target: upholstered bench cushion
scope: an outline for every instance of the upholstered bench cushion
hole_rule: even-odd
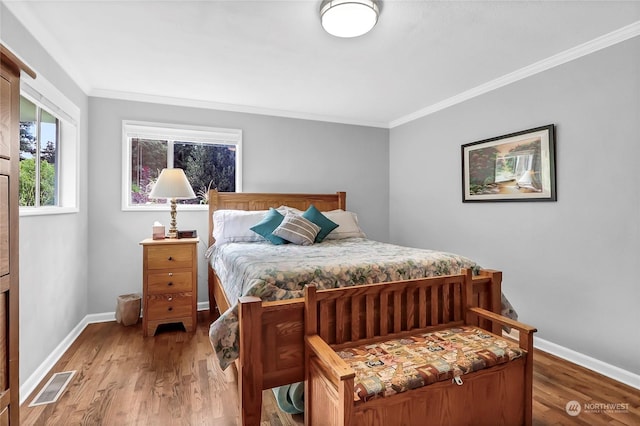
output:
[[[523,357],[525,352],[515,343],[476,327],[464,326],[424,334],[420,334],[401,339],[390,340],[363,346],[344,349],[336,352],[355,370],[355,398],[364,401],[374,398],[387,396],[428,385],[440,381],[450,380],[455,377],[501,364]]]

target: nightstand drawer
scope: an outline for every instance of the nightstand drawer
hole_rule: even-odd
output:
[[[189,268],[193,266],[193,256],[192,258],[193,249],[193,245],[167,245],[165,246],[156,246],[150,247],[147,251],[147,264],[148,269],[166,269]]]
[[[149,294],[187,292],[192,291],[192,271],[183,271],[181,272],[167,272],[149,273],[147,279],[147,284],[148,286],[147,291]]]
[[[162,295],[152,295],[148,296],[147,305],[148,312],[143,313],[151,320],[158,320],[170,318],[177,318],[191,316],[192,312],[192,293],[179,293],[178,294]]]

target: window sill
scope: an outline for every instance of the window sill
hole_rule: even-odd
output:
[[[19,207],[19,217],[34,216],[42,216],[64,214],[69,214],[78,213],[79,211],[78,207],[41,207],[37,208],[23,207]]]
[[[138,212],[159,211],[170,211],[170,204],[164,204],[162,205],[150,205],[128,206],[122,206],[122,211]],[[187,205],[177,204],[177,211],[203,211],[208,210],[208,204],[195,204]]]

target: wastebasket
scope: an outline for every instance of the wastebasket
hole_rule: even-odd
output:
[[[141,295],[137,293],[133,294],[120,295],[117,299],[116,321],[123,324],[125,326],[135,325],[139,320],[141,311]]]

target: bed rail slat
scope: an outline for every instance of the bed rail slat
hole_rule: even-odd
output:
[[[422,328],[426,327],[427,323],[427,304],[426,299],[427,301],[426,295],[427,289],[421,286],[418,291],[418,296],[419,306],[418,304],[419,312],[419,318],[418,327]]]
[[[462,316],[462,312],[464,308],[462,301],[462,284],[457,282],[454,286],[453,304],[454,310],[454,321],[458,321],[463,319]]]
[[[439,290],[435,287],[433,285],[430,289],[431,315],[431,320],[429,324],[430,325],[438,324],[439,311],[438,306],[438,296]]]
[[[368,294],[366,296],[366,309],[365,307],[366,315],[366,337],[369,338],[373,337],[375,334],[375,322],[374,324],[375,318],[375,304],[374,295]]]
[[[414,296],[415,292],[415,287],[411,287],[407,288],[406,295],[406,303],[407,307],[406,312],[406,324],[405,326],[406,330],[410,330],[414,328],[415,322],[415,300]]]
[[[351,333],[350,340],[353,341],[360,339],[360,299],[357,295],[351,298]]]
[[[389,307],[388,302],[389,304],[388,291],[383,291],[380,295],[380,319],[379,317],[380,325],[380,335],[385,337],[388,333]]]
[[[336,345],[344,342],[346,338],[345,337],[346,327],[345,323],[347,319],[345,312],[345,304],[344,299],[336,299],[335,313],[336,323]]]
[[[397,333],[401,331],[402,329],[401,317],[402,313],[401,300],[401,295],[400,291],[394,291],[393,293],[394,313],[393,311],[394,323],[394,332]]]
[[[445,283],[442,287],[442,321],[450,321],[450,299],[449,295],[450,291],[450,283]]]

